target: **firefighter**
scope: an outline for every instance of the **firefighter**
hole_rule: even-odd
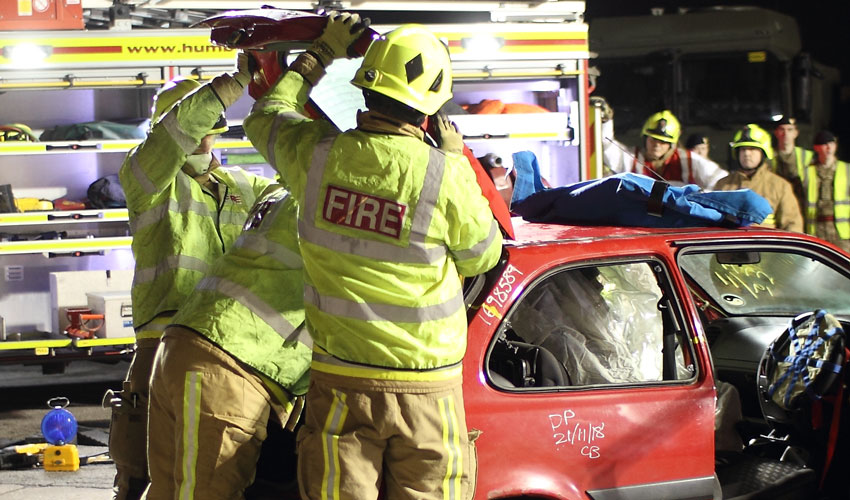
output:
[[[223,168],[211,152],[217,135],[227,129],[223,111],[239,98],[250,77],[246,59],[239,72],[218,76],[205,85],[186,79],[170,82],[159,91],[154,101],[150,131],[145,139],[128,153],[119,171],[120,181],[125,192],[133,237],[132,248],[135,260],[135,272],[131,294],[133,306],[133,324],[136,334],[136,349],[121,393],[106,395],[113,408],[109,448],[117,470],[114,489],[118,500],[139,498],[147,483],[146,444],[148,387],[154,355],[164,328],[209,267],[236,239],[256,197],[270,184],[270,180],[249,174],[238,168]]]
[[[850,179],[850,164],[838,160],[836,156],[837,139],[833,133],[827,130],[821,130],[814,138],[815,160],[806,168],[802,181],[806,200],[804,216],[806,233],[817,236],[838,246],[846,251],[850,251],[850,192],[848,192],[848,179]]]
[[[642,147],[636,147],[633,155],[622,155],[619,163],[610,166],[614,173],[633,172],[663,179],[674,185],[695,184],[710,191],[719,179],[727,174],[714,162],[701,156],[692,154],[689,150],[677,147],[681,129],[678,119],[668,109],[651,115],[642,127]]]
[[[717,182],[716,190],[727,190],[750,189],[765,198],[769,203],[774,212],[763,221],[763,226],[798,232],[803,232],[803,220],[798,203],[790,183],[770,170],[769,163],[773,156],[770,134],[757,125],[749,124],[736,132],[731,145],[731,152],[734,169],[728,176]]]
[[[292,63],[285,74],[256,105],[243,124],[250,138],[279,170],[299,202],[299,237],[305,269],[305,312],[314,344],[305,420],[298,437],[299,482],[303,499],[376,499],[380,484],[385,484],[387,498],[472,498],[474,482],[475,453],[466,429],[462,395],[461,363],[466,345],[466,316],[459,274],[474,276],[495,266],[501,253],[501,235],[462,150],[462,137],[447,119],[435,114],[451,96],[451,67],[447,48],[420,25],[404,25],[373,41],[351,83],[363,90],[367,111],[358,113],[356,128],[339,134],[327,121],[307,119],[298,114],[329,63],[346,56],[346,49],[361,33],[358,15],[331,13],[322,36]],[[420,126],[428,115],[436,121],[440,150],[425,144]]]
[[[805,205],[805,199],[802,183],[805,168],[814,160],[814,152],[796,146],[796,140],[800,134],[796,124],[796,119],[792,117],[783,117],[775,123],[775,127],[773,133],[777,143],[776,153],[772,163],[774,172],[780,175],[791,183],[802,210]]]
[[[149,436],[148,453],[151,483],[145,499],[197,498],[230,500],[244,497],[244,490],[252,483],[270,415],[291,430],[297,421],[307,387],[312,343],[304,325],[302,265],[297,242],[297,205],[286,190],[274,184],[254,207],[239,238],[223,257],[219,258],[181,307],[164,333],[155,358],[150,391],[149,426],[156,431]]]

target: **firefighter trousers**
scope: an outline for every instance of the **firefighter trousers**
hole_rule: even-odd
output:
[[[151,481],[145,500],[172,500],[178,498],[191,498],[209,500],[231,500],[244,498],[244,490],[253,483],[262,443],[267,436],[267,425],[270,414],[286,424],[291,413],[281,405],[251,368],[243,364],[205,338],[191,330],[172,325],[165,332],[155,360],[151,384],[149,416],[150,434],[148,448]]]
[[[304,424],[298,435],[298,477],[302,498],[312,500],[374,500],[378,498],[380,484],[385,488],[384,498],[391,500],[465,500],[473,497],[477,466],[474,445],[467,432],[460,376],[444,381],[386,381],[335,375],[312,370]]]
[[[107,398],[111,399],[112,413],[109,437],[109,452],[116,466],[116,474],[113,488],[114,500],[139,500],[148,482],[146,451],[147,427],[147,411],[150,375],[154,357],[160,338],[139,338],[136,342],[136,350],[120,393],[107,393]]]

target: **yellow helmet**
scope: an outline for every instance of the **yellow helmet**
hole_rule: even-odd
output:
[[[681,126],[679,121],[671,111],[667,110],[663,110],[650,116],[645,123],[642,129],[642,135],[652,137],[660,141],[674,144],[678,143],[681,132]]]
[[[749,124],[737,131],[731,144],[732,153],[733,157],[733,161],[737,160],[738,148],[743,147],[751,147],[760,149],[763,153],[763,160],[770,160],[774,157],[771,139],[771,135],[766,131],[757,125],[753,124]]]
[[[191,93],[195,91],[202,86],[197,80],[184,78],[180,77],[168,82],[159,90],[154,98],[152,109],[151,126],[155,125],[167,113],[178,103]],[[220,134],[228,130],[224,114],[221,117],[208,134]]]
[[[400,102],[426,115],[434,115],[452,96],[451,88],[452,84],[451,65],[447,47],[442,43],[429,31],[419,24],[405,24],[376,40],[369,46],[362,63],[351,83],[358,87],[376,92]]]

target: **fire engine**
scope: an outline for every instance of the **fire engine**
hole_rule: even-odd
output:
[[[0,141],[0,161],[9,202],[0,214],[0,253],[6,276],[0,283],[0,363],[40,363],[48,370],[61,370],[70,359],[116,358],[129,352],[133,345],[129,296],[133,265],[126,209],[83,206],[88,188],[96,179],[116,173],[124,155],[140,138],[104,138],[91,136],[47,141]],[[584,1],[430,2],[402,3],[379,1],[334,4],[336,8],[352,8],[372,19],[375,30],[385,31],[402,22],[419,22],[429,27],[448,45],[453,63],[455,110],[452,115],[474,156],[494,155],[504,159],[507,168],[514,152],[531,151],[539,161],[541,173],[551,187],[599,176],[601,165],[596,166],[589,100],[587,25],[583,22]],[[158,87],[177,76],[208,80],[220,72],[234,70],[235,50],[222,43],[211,43],[209,28],[157,29],[129,29],[117,21],[108,30],[52,30],[47,14],[28,18],[0,18],[0,36],[0,121],[11,124],[23,123],[35,131],[33,136],[57,126],[102,121],[136,123],[143,138],[152,97]],[[247,114],[253,101],[247,95],[227,112],[235,135],[218,139],[215,151],[224,164],[239,164],[255,173],[273,175],[235,125]],[[352,122],[357,99],[340,100],[340,89],[349,88],[344,67],[325,78],[313,97],[344,127]],[[475,114],[483,103],[503,105],[504,109],[525,105],[521,113]],[[279,7],[303,13],[315,9],[310,2],[277,2]],[[383,207],[380,228],[392,230],[392,207]],[[112,8],[112,17],[127,19],[127,10]],[[180,2],[168,1],[159,6],[168,9],[180,9]],[[78,19],[74,10],[62,19]]]

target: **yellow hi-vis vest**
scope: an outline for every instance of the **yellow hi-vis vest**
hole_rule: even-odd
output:
[[[247,173],[238,168],[217,168],[210,174],[218,184],[219,195],[208,191],[180,169],[221,115],[223,106],[210,87],[205,85],[187,97],[155,124],[144,141],[129,152],[120,169],[119,176],[126,197],[133,239],[132,248],[135,259],[135,272],[131,295],[133,306],[134,329],[138,330],[160,314],[177,310],[214,261],[235,241],[257,196],[270,184],[272,180]]]
[[[795,162],[798,176],[802,179],[805,177],[805,171],[814,158],[814,152],[800,147],[795,147],[794,150]],[[776,174],[777,168],[776,161],[774,158],[774,161],[770,163],[771,170]]]
[[[837,160],[833,186],[834,224],[840,239],[850,239],[850,192],[848,192],[848,178],[850,178],[850,164]],[[809,165],[806,170],[803,179],[804,190],[807,194],[805,220],[805,232],[812,235],[816,234],[817,205],[819,194],[817,171],[817,165]]]
[[[299,202],[299,235],[305,268],[305,310],[314,344],[339,360],[380,368],[414,371],[434,370],[459,363],[465,353],[467,321],[458,273],[469,276],[484,272],[496,264],[501,253],[501,235],[468,162],[462,155],[439,152],[415,136],[368,132],[356,128],[335,136],[332,126],[324,120],[310,121],[296,112],[306,102],[309,86],[300,75],[290,70],[256,105],[243,124],[248,136],[278,171]],[[334,371],[344,375],[381,377],[376,373]],[[312,370],[324,369],[314,362]]]
[[[312,354],[312,342],[304,324],[302,263],[298,248],[297,229],[297,205],[287,191],[275,184],[257,201],[240,236],[224,256],[216,260],[209,272],[199,283],[171,322],[187,327],[199,333],[240,361],[295,395],[306,394],[309,378],[308,372]]]

